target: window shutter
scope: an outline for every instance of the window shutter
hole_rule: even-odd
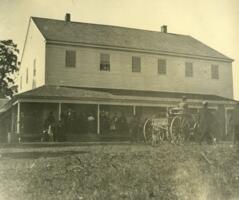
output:
[[[28,84],[28,68],[26,68],[26,84]]]
[[[36,59],[34,59],[33,64],[33,76],[36,76]]]
[[[66,51],[65,60],[65,66],[68,67],[75,67],[76,65],[76,51],[68,50]]]
[[[166,60],[160,59],[158,61],[158,73],[161,74],[166,74]]]
[[[219,69],[218,65],[211,65],[211,78],[214,79],[219,79]]]
[[[141,58],[139,57],[133,56],[132,59],[132,72],[141,72]]]
[[[193,64],[189,62],[186,62],[185,65],[185,76],[188,77],[193,77]]]

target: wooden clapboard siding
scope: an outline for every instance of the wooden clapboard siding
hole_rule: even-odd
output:
[[[35,78],[36,86],[37,87],[41,86],[45,84],[45,40],[44,38],[36,26],[34,22],[30,19],[28,32],[23,53],[21,63],[19,74],[18,84],[20,87],[20,77],[22,77],[22,90],[19,86],[19,91],[20,93],[32,89],[33,81]],[[34,60],[35,58],[36,66],[36,75],[34,78],[33,74],[33,70]],[[28,83],[26,83],[26,71],[28,71]]]
[[[209,94],[213,94],[231,98],[233,97],[232,76],[232,68],[231,63],[227,62],[200,60],[200,59],[158,55],[152,54],[127,52],[127,51],[106,50],[97,48],[77,47],[62,45],[47,44],[46,49],[46,84],[51,85],[57,85],[106,88],[124,89],[145,90],[194,93]],[[65,50],[76,50],[76,68],[69,68],[65,67]],[[106,53],[110,54],[110,72],[106,71],[100,71],[100,53]],[[132,73],[132,56],[136,56],[141,57],[141,73]],[[167,65],[167,75],[158,75],[158,59],[166,59]],[[193,62],[193,77],[185,77],[185,62]],[[219,66],[219,79],[215,80],[211,79],[211,64],[215,64]]]

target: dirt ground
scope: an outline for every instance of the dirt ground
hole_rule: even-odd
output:
[[[0,200],[54,200],[58,199],[67,200],[114,200],[126,199],[145,200],[149,199],[160,200],[234,200],[239,199],[239,154],[234,147],[228,144],[223,144],[211,146],[205,145],[188,144],[179,146],[165,143],[155,147],[148,146],[144,144],[123,144],[101,145],[93,144],[78,146],[38,146],[0,147]]]

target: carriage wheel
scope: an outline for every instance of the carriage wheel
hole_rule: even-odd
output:
[[[166,134],[167,130],[166,129],[160,126],[158,127],[153,127],[152,122],[152,121],[153,120],[149,119],[145,122],[143,130],[145,142],[148,144],[152,144],[153,133],[154,134],[155,134],[157,138],[157,141],[155,142],[163,141],[166,136],[167,132]]]
[[[144,137],[145,143],[150,144],[151,144],[152,140],[152,139],[153,130],[152,123],[151,119],[147,119],[144,125],[143,130]]]
[[[172,121],[170,127],[171,142],[173,143],[180,144],[184,142],[188,137],[190,130],[190,124],[186,119],[182,117],[176,116]]]
[[[171,122],[170,127],[170,141],[173,143],[177,143],[177,142],[179,138],[180,133],[179,132],[181,121],[179,117],[174,117]]]

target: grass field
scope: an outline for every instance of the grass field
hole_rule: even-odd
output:
[[[166,200],[232,200],[239,199],[239,155],[234,148],[227,144],[214,146],[202,145],[189,145],[180,146],[165,144],[160,145],[154,148],[143,144],[116,144],[112,145],[94,145],[74,146],[36,147],[32,146],[8,147],[0,148],[0,200],[53,200],[57,199],[70,200],[114,200],[126,199],[145,200],[149,199]]]

